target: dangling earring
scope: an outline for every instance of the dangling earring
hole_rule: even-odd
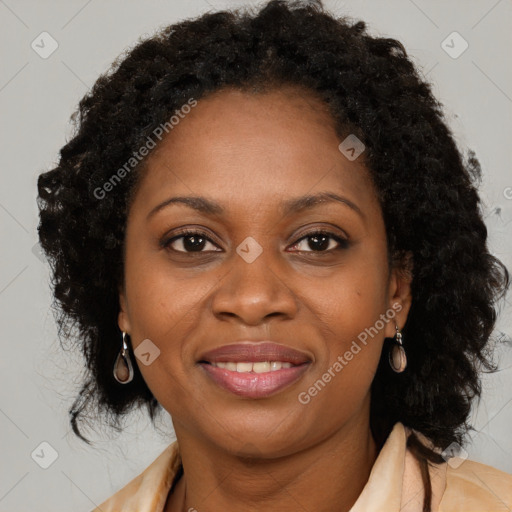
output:
[[[407,359],[405,351],[402,344],[402,335],[397,325],[396,326],[396,332],[394,340],[396,340],[396,342],[391,349],[389,353],[389,362],[391,367],[396,373],[400,373],[404,371],[407,365]]]
[[[124,331],[122,334],[122,348],[116,359],[114,366],[113,373],[114,377],[119,383],[124,384],[131,382],[134,376],[134,372],[130,356],[128,347],[126,341],[126,334]]]

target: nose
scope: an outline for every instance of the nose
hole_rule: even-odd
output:
[[[214,293],[212,300],[213,313],[221,320],[236,319],[241,323],[254,326],[267,322],[270,317],[280,316],[284,319],[290,319],[294,317],[298,308],[296,296],[286,281],[286,276],[275,261],[272,261],[271,251],[266,249],[255,260],[250,263],[236,253],[225,276],[220,280],[220,284]]]

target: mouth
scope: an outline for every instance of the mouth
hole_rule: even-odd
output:
[[[223,346],[203,354],[198,362],[211,382],[225,390],[238,396],[255,399],[269,397],[287,388],[299,380],[309,367],[312,361],[310,357],[305,353],[290,347],[270,342],[240,342],[235,344]]]

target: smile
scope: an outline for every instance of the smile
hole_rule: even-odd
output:
[[[270,361],[260,362],[222,362],[212,362],[211,365],[218,367],[241,373],[245,373],[249,372],[260,373],[279,370],[283,368],[288,368],[292,367],[292,364],[288,362],[276,361],[268,362]]]
[[[288,387],[299,380],[309,367],[309,363],[294,365],[284,362],[225,362],[209,363],[203,362],[199,364],[204,370],[206,375],[217,385],[223,389],[241,397],[254,399],[270,397]],[[226,367],[222,367],[225,363]]]
[[[310,355],[296,348],[267,340],[259,342],[244,341],[218,347],[204,353],[199,357],[198,362],[208,379],[217,386],[233,394],[246,398],[262,398],[269,397],[283,390],[298,381],[307,370],[312,362]]]

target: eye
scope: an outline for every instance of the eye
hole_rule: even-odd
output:
[[[180,234],[169,239],[163,241],[161,245],[165,248],[171,248],[173,251],[185,253],[198,252],[208,252],[203,250],[206,244],[210,244],[215,247],[216,247],[208,236],[203,232],[192,230],[183,230]],[[172,246],[174,243],[177,247],[181,246],[181,250]],[[218,250],[213,252],[219,252]]]
[[[330,252],[341,249],[346,249],[350,246],[348,240],[342,238],[331,232],[323,230],[311,232],[303,237],[292,246],[293,249],[301,245],[305,240],[310,239],[309,246],[313,248],[313,250],[309,251],[302,249],[297,249],[301,252]],[[339,245],[337,247],[331,247],[329,240],[330,239]]]
[[[209,252],[202,250],[210,243],[213,247],[217,247],[207,235],[201,231],[191,230],[183,230],[180,234],[162,242],[162,247],[169,248],[174,251],[183,253],[204,252]],[[316,230],[304,236],[295,243],[291,248],[296,248],[303,244],[305,240],[310,239],[309,248],[314,247],[311,251],[303,249],[298,249],[299,252],[331,252],[340,249],[345,249],[349,247],[349,243],[347,239],[342,238],[331,232],[323,230]],[[338,247],[332,247],[331,243],[328,239],[338,244]],[[181,247],[182,248],[173,247],[173,244]],[[222,250],[215,250],[212,252],[218,252]]]

